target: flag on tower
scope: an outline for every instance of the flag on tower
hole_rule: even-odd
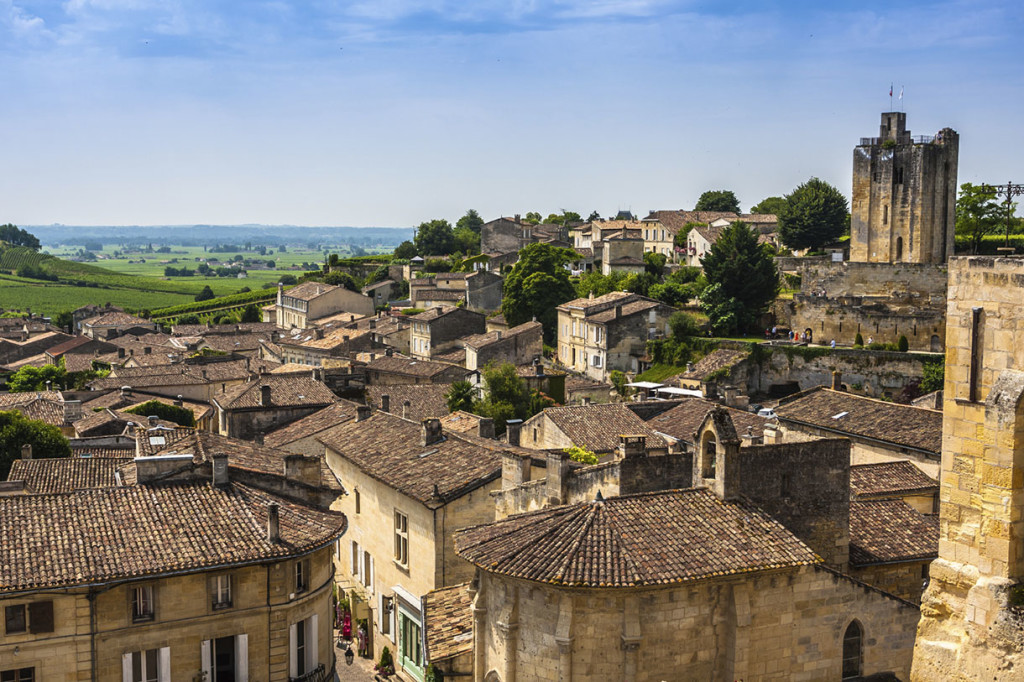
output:
[[[898,99],[901,100],[903,99],[904,90],[904,86],[901,86],[901,90],[899,94]]]
[[[891,84],[890,89],[889,96],[892,97],[893,95],[893,87]]]

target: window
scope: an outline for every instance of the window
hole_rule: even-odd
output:
[[[289,629],[289,675],[293,678],[307,674],[316,668],[319,662],[317,642],[318,638],[318,616],[315,614],[306,619],[292,624]]]
[[[8,606],[5,609],[5,631],[8,635],[12,634],[23,633],[27,631],[27,622],[25,605],[19,604],[20,605]]]
[[[601,341],[602,332],[602,328],[598,326],[599,327],[595,327],[595,343],[600,343]]]
[[[981,306],[972,308],[970,347],[970,363],[968,381],[968,400],[975,403],[979,400],[980,377],[982,366],[982,327],[983,323]]]
[[[164,647],[159,649],[151,649],[125,653],[122,658],[122,682],[171,682],[169,647]]]
[[[705,434],[703,442],[703,455],[702,478],[716,478],[716,468],[717,446],[715,434],[709,431]]]
[[[154,611],[153,588],[151,585],[145,585],[132,588],[131,593],[131,615],[134,622],[148,621],[154,619]]]
[[[408,567],[409,557],[409,548],[408,519],[406,515],[396,510],[394,516],[394,543],[395,561],[403,567]]]
[[[351,544],[351,573],[353,576],[358,578],[359,574],[360,552],[359,544],[354,540]]]
[[[354,498],[355,514],[361,514],[361,496],[360,492],[357,488],[354,492]]]
[[[862,631],[861,627],[857,621],[852,621],[844,634],[843,645],[842,674],[842,679],[858,678],[861,674],[861,665]]]
[[[373,559],[369,552],[364,550],[363,554],[362,577],[364,586],[372,590],[373,580]]]
[[[213,609],[227,608],[232,606],[232,576],[229,574],[216,575],[212,579],[212,605]]]
[[[592,363],[594,367],[600,368],[602,365],[602,359],[600,355],[596,354],[592,356]]]
[[[27,668],[15,669],[0,671],[0,682],[35,682],[34,667],[28,667]]]
[[[309,564],[307,559],[295,561],[295,593],[305,592],[308,588],[309,584],[308,580]]]

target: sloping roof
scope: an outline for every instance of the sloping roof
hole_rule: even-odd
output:
[[[931,478],[912,463],[904,459],[886,462],[855,465],[850,466],[850,484],[853,495],[859,497],[886,495],[899,495],[915,493],[927,494],[937,492],[939,488],[939,482]]]
[[[739,220],[739,214],[729,212],[672,210],[661,210],[652,212],[643,220],[647,221],[657,220],[673,233],[677,232],[689,223],[700,223],[707,224],[716,220],[723,219],[734,221]]]
[[[508,448],[496,441],[486,443],[481,439],[469,439],[461,434],[442,432],[443,440],[426,446],[422,445],[422,425],[378,410],[362,421],[350,420],[330,430],[318,439],[330,449],[346,459],[365,473],[395,490],[429,506],[439,506],[446,500],[457,498],[467,492],[498,478],[501,471],[501,451]],[[435,487],[439,497],[434,497]]]
[[[539,415],[531,418],[530,422],[545,416],[575,445],[585,448],[593,452],[608,452],[618,448],[620,435],[646,435],[648,449],[666,448],[667,444],[652,428],[623,403],[601,404],[549,407]]]
[[[824,388],[816,388],[799,394],[794,398],[783,402],[774,410],[780,419],[787,422],[801,423],[839,433],[869,438],[929,452],[938,457],[941,452],[942,430],[942,412],[882,401]]]
[[[621,306],[621,314],[617,316],[615,307],[595,312],[588,311],[586,315],[588,321],[595,323],[607,323],[639,313],[645,312],[660,307],[668,307],[663,304],[652,299],[646,299],[641,297],[640,300],[635,300],[624,302]]]
[[[435,376],[451,369],[454,365],[443,363],[392,356],[378,356],[366,364],[366,369],[380,372],[427,378]]]
[[[88,488],[109,487],[116,485],[115,473],[119,466],[125,464],[126,458],[71,457],[22,460],[14,460],[8,475],[8,481],[25,481],[28,492],[35,493],[56,493]]]
[[[701,398],[685,396],[680,399],[680,404],[666,412],[656,415],[647,421],[648,426],[656,431],[688,443],[692,443],[694,434],[703,422],[708,412],[718,407],[725,410],[732,420],[736,433],[741,436],[745,435],[749,432],[754,438],[763,436],[763,429],[768,420],[755,414],[733,408],[725,407]]]
[[[320,282],[304,282],[283,292],[283,295],[289,297],[296,299],[309,301],[319,297],[340,288],[341,287]]]
[[[526,322],[506,330],[498,331],[499,330],[468,336],[463,338],[463,343],[468,347],[479,349],[503,340],[506,340],[525,333],[541,333],[543,327],[541,323],[532,321]]]
[[[622,304],[628,300],[630,301],[635,300],[640,296],[627,292],[615,291],[601,296],[592,298],[588,297],[577,298],[559,305],[558,309],[581,309],[589,313],[590,309],[597,308],[612,307]]]
[[[816,563],[820,561],[816,554],[773,518],[746,502],[725,502],[703,488],[633,495],[556,507],[513,516],[497,522],[456,531],[455,552],[484,570],[519,578],[574,587],[622,587],[669,584]]]
[[[94,327],[99,326],[151,326],[155,324],[151,321],[122,312],[109,312],[84,320],[81,324],[84,326]]]
[[[293,422],[266,435],[264,439],[264,444],[269,447],[281,447],[296,441],[322,432],[356,416],[357,404],[339,398],[337,402],[308,416]]]
[[[427,654],[431,662],[436,662],[471,652],[473,647],[471,600],[469,592],[469,582],[434,590],[424,595],[424,623]]]
[[[716,349],[702,358],[689,370],[679,376],[679,378],[700,381],[704,381],[713,373],[723,369],[730,368],[748,357],[749,352],[745,351],[725,349]]]
[[[389,395],[389,408],[391,413],[398,416],[403,416],[403,407],[405,400],[410,402],[408,414],[404,415],[408,419],[418,422],[427,418],[440,418],[448,414],[447,402],[445,396],[450,389],[451,384],[417,384],[415,385],[372,385],[366,387],[365,396],[366,404],[375,409],[382,409],[381,396]]]
[[[483,418],[477,415],[461,410],[457,410],[440,418],[442,428],[446,431],[465,433],[477,433],[480,422]]]
[[[227,387],[225,391],[214,394],[213,401],[223,409],[247,409],[268,407],[261,404],[262,387],[266,386],[270,387],[270,406],[278,407],[330,405],[338,399],[325,384],[308,376],[292,374],[264,374],[249,382]]]
[[[102,582],[115,579],[140,577],[282,558],[307,552],[329,543],[344,532],[347,523],[342,513],[319,510],[234,482],[222,487],[196,484],[99,488],[52,494],[5,497],[0,512],[0,593]],[[280,542],[267,541],[267,504],[279,504]]]
[[[850,563],[858,565],[931,559],[938,556],[939,525],[937,516],[928,516],[921,514],[902,500],[850,501]]]
[[[64,403],[60,392],[27,392],[9,395],[24,397],[21,399],[7,400],[4,404],[0,404],[0,410],[16,410],[28,419],[42,421],[50,425],[59,427],[66,425]]]

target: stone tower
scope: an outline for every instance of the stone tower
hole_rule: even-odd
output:
[[[911,679],[915,681],[1024,680],[1024,307],[1024,258],[960,257],[949,261],[939,555],[930,567],[930,583],[923,597]]]
[[[954,211],[957,187],[958,148],[959,138],[955,131],[946,127],[935,136],[912,136],[906,128],[906,113],[888,112],[882,114],[879,137],[862,138],[854,153],[850,253],[850,261],[857,262],[895,263],[901,262],[943,264],[954,253]]]

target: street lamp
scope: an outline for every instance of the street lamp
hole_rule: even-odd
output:
[[[344,655],[346,664],[350,666],[354,663],[354,653],[352,649],[351,644],[349,644],[345,651]]]

